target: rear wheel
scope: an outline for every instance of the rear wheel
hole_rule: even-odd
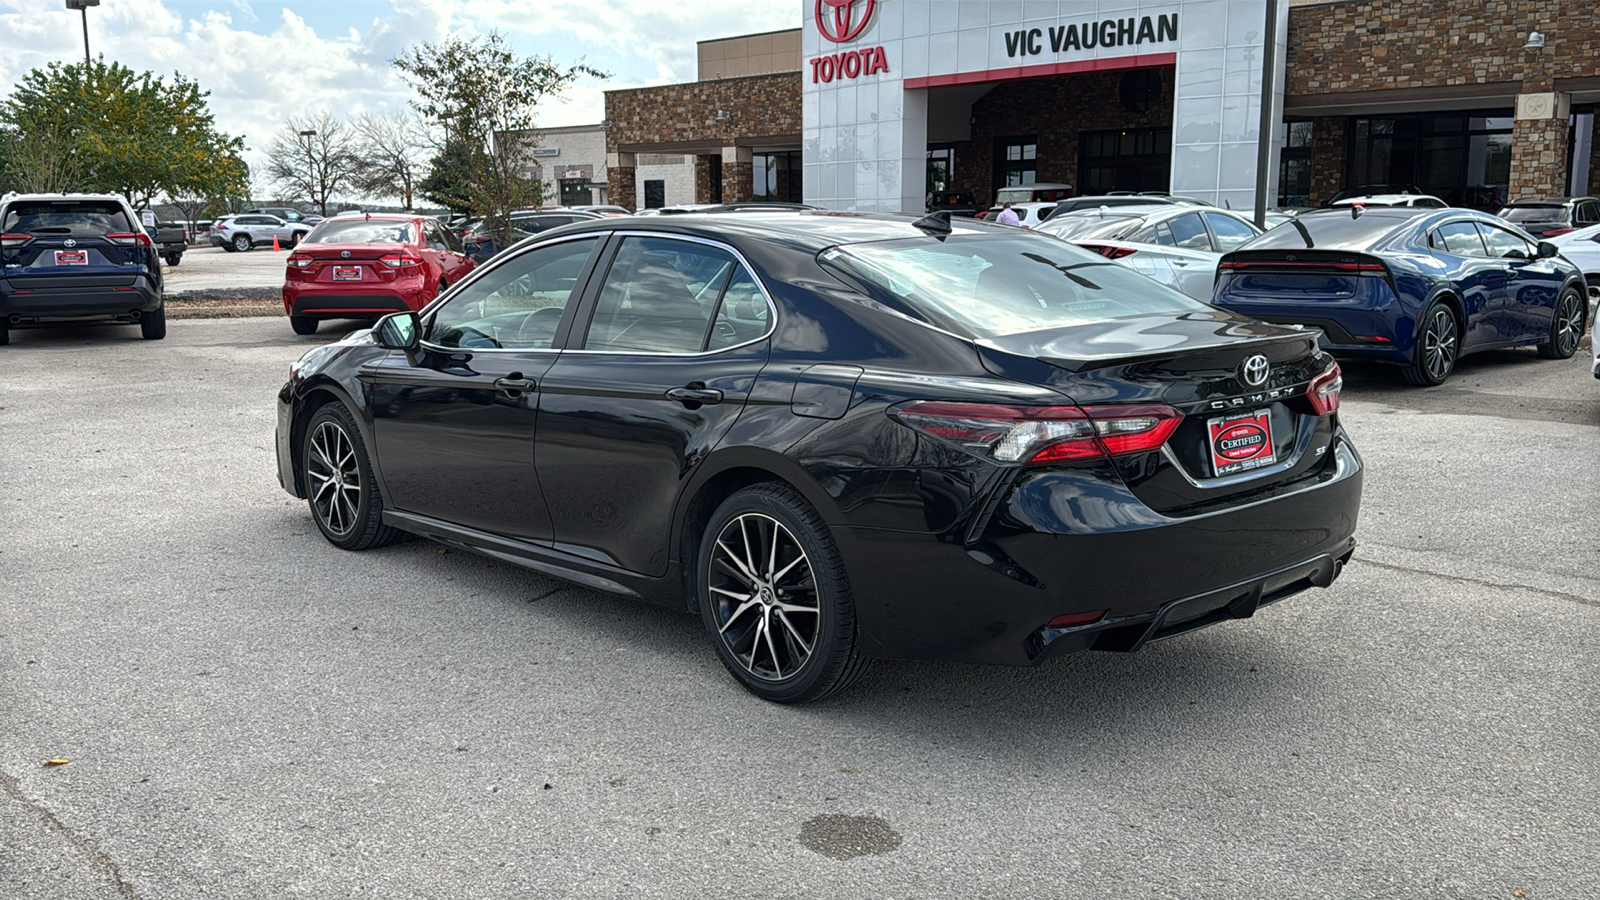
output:
[[[163,339],[166,335],[166,324],[164,308],[142,314],[139,320],[142,338],[149,340]]]
[[[1404,369],[1405,378],[1412,384],[1422,386],[1436,386],[1443,383],[1452,373],[1459,354],[1459,332],[1455,311],[1447,304],[1435,301],[1427,309],[1419,321],[1419,331],[1411,362]]]
[[[241,252],[252,250],[253,244],[251,237],[245,234],[239,234],[234,237],[231,242],[234,250]]]
[[[180,265],[182,254],[178,253],[174,253],[166,255],[165,259],[169,266],[176,267]]]
[[[780,703],[800,703],[820,699],[848,686],[864,671],[867,661],[860,655],[852,599],[843,562],[823,520],[799,494],[785,485],[759,484],[732,495],[716,510],[706,528],[698,558],[698,592],[703,621],[726,668],[747,690],[764,699]]]
[[[319,323],[317,319],[309,316],[291,316],[290,319],[291,326],[296,334],[305,335],[310,335],[315,333],[318,329]]]
[[[376,490],[372,467],[353,417],[342,404],[335,402],[319,408],[308,423],[302,448],[301,463],[308,503],[317,526],[327,540],[342,549],[363,550],[393,542],[402,535],[399,531],[382,523],[382,501]]]
[[[1559,296],[1555,308],[1548,341],[1538,345],[1537,350],[1541,357],[1549,359],[1567,359],[1573,356],[1584,332],[1587,318],[1587,300],[1576,288],[1568,287]]]
[[[290,235],[288,241],[288,248],[291,249],[296,248],[303,235],[299,232],[295,232]]]

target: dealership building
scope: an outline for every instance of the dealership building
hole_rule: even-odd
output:
[[[933,190],[971,190],[984,205],[1007,185],[1064,182],[1080,194],[1161,189],[1244,210],[1253,206],[1263,97],[1269,110],[1268,205],[1316,205],[1348,185],[1409,184],[1456,205],[1493,209],[1508,199],[1588,193],[1597,150],[1594,109],[1600,104],[1600,30],[1593,4],[1570,0],[1345,0],[1283,3],[1270,23],[1267,0],[796,0],[802,28],[700,42],[696,82],[606,92],[606,180],[610,202],[631,206],[758,199],[798,200],[841,211],[916,211]]]

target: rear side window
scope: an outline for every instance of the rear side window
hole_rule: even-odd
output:
[[[939,239],[920,238],[849,245],[823,253],[824,264],[835,264],[936,325],[956,333],[978,338],[1071,326],[1147,314],[1204,311],[1210,307],[1134,271],[1066,243],[1038,238],[1025,232],[1017,235],[974,235]]]
[[[359,220],[327,220],[319,224],[303,239],[302,243],[403,243],[410,244],[416,242],[416,231],[412,223],[407,222]]]
[[[1211,251],[1211,241],[1198,214],[1191,213],[1175,217],[1166,223],[1170,229],[1174,238],[1175,246],[1187,249],[1203,251]]]
[[[46,201],[15,203],[7,207],[0,229],[7,233],[83,235],[101,235],[140,231],[119,204],[93,201]]]
[[[1204,215],[1214,234],[1218,245],[1217,249],[1224,253],[1235,249],[1254,238],[1257,233],[1252,227],[1230,216],[1214,213],[1205,213]]]

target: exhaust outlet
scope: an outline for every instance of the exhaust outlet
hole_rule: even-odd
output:
[[[140,310],[135,309],[130,311],[130,316],[133,322],[138,322],[140,319],[142,314]]]

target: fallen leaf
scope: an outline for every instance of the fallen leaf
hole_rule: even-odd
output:
[[[1515,898],[1525,898],[1525,894],[1522,890],[1518,889],[1514,889],[1512,892],[1512,896]]]
[[[58,766],[68,764],[70,760],[63,758],[58,758],[54,759],[49,759],[45,761],[45,766]]]

